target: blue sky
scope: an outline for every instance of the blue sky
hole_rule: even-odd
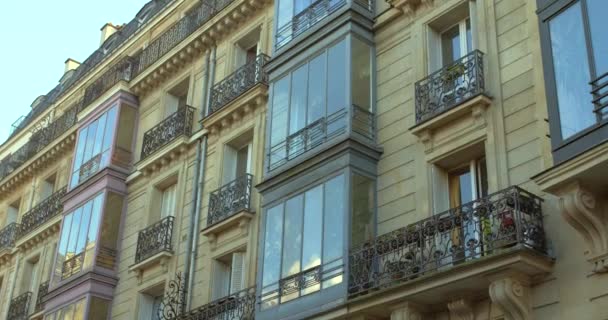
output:
[[[100,28],[107,22],[122,24],[131,20],[147,0],[112,0],[94,1],[72,0],[23,0],[21,1],[4,1],[0,14],[0,38],[2,42],[0,53],[0,144],[7,138],[12,124],[19,116],[27,114],[34,99],[40,95],[45,94],[56,85],[63,73],[65,60],[69,57],[81,62],[100,45]]]

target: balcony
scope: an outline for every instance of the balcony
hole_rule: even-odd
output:
[[[18,223],[11,223],[0,231],[0,252],[10,249],[14,247],[15,243],[20,227]]]
[[[484,275],[506,270],[532,275],[544,272],[549,268],[542,217],[542,199],[518,187],[512,187],[480,199],[449,210],[379,237],[373,241],[351,250],[349,260],[349,286],[348,293],[351,298],[397,286],[406,286],[409,282],[414,286],[425,286],[426,293],[420,293],[415,297],[423,301],[431,299],[451,290],[455,292],[471,277]],[[446,285],[446,277],[452,277],[452,282]],[[484,293],[484,287],[477,289]],[[470,283],[468,289],[473,290]]]
[[[195,309],[191,311],[184,316],[178,317],[178,319],[199,320],[213,320],[217,319],[228,320],[253,320],[256,302],[255,289],[252,287],[232,294],[228,296],[211,302]]]
[[[0,180],[3,179],[19,169],[22,165],[34,158],[43,150],[47,148],[54,141],[65,133],[76,124],[77,118],[77,114],[80,104],[78,103],[68,109],[60,116],[49,123],[44,127],[37,130],[33,133],[29,141],[16,151],[4,158],[0,163]],[[52,155],[58,155],[60,150],[55,150],[55,152],[51,152]]]
[[[166,259],[173,254],[172,240],[174,223],[175,218],[173,216],[169,216],[144,229],[139,232],[138,236],[135,259],[135,264],[129,268],[134,271],[139,272],[149,266],[161,260]]]
[[[209,197],[209,209],[207,219],[207,227],[203,230],[203,234],[211,239],[209,241],[213,243],[218,233],[224,230],[237,226],[241,227],[244,234],[249,221],[253,216],[253,211],[251,201],[252,196],[253,176],[249,173],[226,184],[220,188],[212,192]]]
[[[18,235],[19,238],[22,238],[57,215],[62,213],[63,207],[61,199],[65,195],[67,187],[64,187],[42,201],[22,217]]]
[[[375,118],[374,114],[360,107],[354,105],[349,109],[342,109],[326,117],[321,118],[311,123],[305,127],[290,135],[283,141],[271,147],[268,153],[268,172],[272,171],[331,140],[347,133],[351,136],[368,143],[374,143],[376,130]],[[345,120],[350,118],[350,122]]]
[[[254,61],[249,62],[212,87],[211,98],[207,117],[216,112],[258,84],[262,83],[267,84],[268,77],[264,69],[265,64],[271,59],[266,54],[259,54]]]
[[[192,133],[195,108],[188,106],[181,107],[174,113],[149,130],[144,133],[141,156],[141,160],[145,159],[162,148],[181,137],[190,137]]]
[[[83,103],[83,109],[100,97],[108,90],[121,81],[130,81],[134,72],[138,67],[138,61],[135,59],[130,57],[126,57],[114,65],[108,70],[105,72],[91,84],[85,88]]]
[[[34,313],[39,313],[43,311],[44,309],[44,304],[43,300],[45,296],[48,292],[49,286],[49,281],[47,281],[40,284],[37,295],[36,303],[34,311]]]
[[[30,299],[31,301],[32,293],[30,292],[26,292],[11,300],[7,314],[7,319],[14,320],[27,320],[29,315]]]

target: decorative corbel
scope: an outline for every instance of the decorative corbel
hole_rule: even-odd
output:
[[[583,238],[588,249],[585,253],[590,261],[593,265],[593,272],[600,273],[608,272],[608,201],[603,197],[597,195],[583,187],[577,180],[571,184],[567,185],[556,192],[560,199],[559,204],[561,213],[564,218]]]
[[[392,308],[390,319],[393,320],[423,320],[423,315],[419,307],[409,302],[407,302]]]
[[[505,320],[530,320],[530,307],[529,303],[530,299],[529,287],[526,283],[514,277],[508,276],[492,281],[489,287],[489,293],[492,302],[500,306],[504,313]]]
[[[474,320],[474,314],[473,309],[469,300],[465,299],[457,299],[459,300],[454,300],[448,303],[447,305],[450,315],[450,319],[461,320]]]

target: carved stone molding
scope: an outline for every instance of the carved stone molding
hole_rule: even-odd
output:
[[[475,318],[472,306],[469,300],[465,299],[457,299],[459,300],[454,300],[448,303],[447,305],[450,315],[450,319],[459,320],[473,320]]]
[[[423,314],[418,306],[408,302],[397,306],[393,308],[391,313],[390,320],[424,320]]]
[[[605,196],[598,195],[587,189],[576,181],[561,188],[556,192],[560,199],[559,204],[561,213],[564,218],[583,238],[588,250],[586,253],[588,259],[593,265],[593,271],[599,273],[608,272],[608,201]]]
[[[434,0],[387,0],[387,3],[391,6],[401,11],[405,15],[410,18],[414,17],[416,10],[422,7],[424,8],[428,8],[432,6]]]
[[[530,307],[529,303],[530,299],[530,290],[527,284],[523,281],[514,277],[505,277],[493,280],[489,287],[489,293],[492,302],[500,306],[504,313],[505,320],[527,320],[531,319],[530,314]]]

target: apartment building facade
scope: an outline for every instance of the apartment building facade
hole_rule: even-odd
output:
[[[9,319],[417,319],[608,319],[608,202],[607,109],[608,101],[608,43],[601,35],[607,5],[601,0],[150,0],[128,24],[103,26],[99,49],[81,64],[68,58],[64,75],[54,89],[34,101],[30,113],[19,122],[0,150],[0,316]]]

